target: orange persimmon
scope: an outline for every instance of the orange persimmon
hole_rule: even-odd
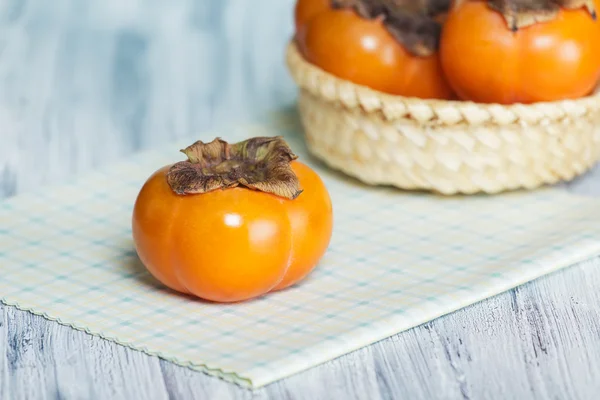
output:
[[[326,11],[331,8],[331,0],[297,0],[294,11],[294,16],[295,28],[296,32],[302,32],[306,26],[307,23],[315,16],[322,12]]]
[[[428,11],[424,1],[409,1],[392,3],[379,0],[335,0],[331,1],[299,0],[296,9],[296,42],[307,61],[340,78],[386,93],[411,97],[448,99],[452,96],[451,90],[443,75],[437,51],[440,24]]]
[[[283,139],[275,138],[253,138],[233,145],[219,139],[209,143],[197,142],[182,151],[188,156],[188,160],[164,167],[153,173],[143,186],[135,202],[132,221],[133,235],[137,252],[142,262],[153,276],[173,290],[194,295],[206,300],[218,302],[237,302],[260,296],[270,291],[286,288],[300,281],[312,271],[327,249],[332,232],[332,207],[328,191],[317,173],[297,159]]]
[[[589,94],[598,82],[600,71],[600,27],[595,15],[593,0],[489,0],[457,0],[450,9],[440,38],[440,57],[447,80],[461,99],[487,103],[512,104],[577,98]]]

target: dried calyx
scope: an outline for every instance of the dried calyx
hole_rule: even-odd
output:
[[[273,194],[288,199],[295,199],[302,191],[297,177],[291,167],[290,163],[297,158],[285,141],[280,137],[256,137],[234,144],[230,144],[218,138],[208,143],[198,141],[181,151],[187,156],[188,160],[174,164],[167,173],[167,181],[173,191],[180,195],[205,193],[219,189],[225,189],[240,186]]]
[[[332,7],[336,9],[345,8],[353,9],[362,17],[368,19],[381,19],[385,27],[396,40],[400,43],[412,54],[416,56],[429,56],[438,50],[441,25],[436,18],[440,15],[446,13],[449,7],[450,0],[331,0]]]
[[[488,0],[488,6],[493,9],[501,13],[504,17],[510,29],[514,31],[540,22],[544,22],[552,20],[557,16],[560,8],[569,9],[574,9],[585,8],[590,14],[591,18],[596,19],[596,12],[593,0]]]

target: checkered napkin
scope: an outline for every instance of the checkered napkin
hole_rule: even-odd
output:
[[[134,252],[130,227],[132,204],[144,180],[158,167],[181,159],[180,149],[191,141],[165,146],[165,150],[146,153],[86,176],[69,185],[44,190],[0,203],[0,298],[9,304],[147,353],[251,387],[258,387],[311,367],[576,262],[600,253],[600,207],[598,201],[576,197],[555,189],[490,197],[444,198],[422,194],[411,194],[387,188],[371,188],[326,169],[307,156],[294,117],[285,115],[260,124],[219,132],[219,136],[231,141],[258,135],[284,135],[299,155],[317,169],[328,186],[334,203],[335,227],[330,249],[314,273],[297,287],[242,304],[226,305],[210,304],[167,291],[146,272]],[[211,140],[216,134],[206,134],[192,139]]]

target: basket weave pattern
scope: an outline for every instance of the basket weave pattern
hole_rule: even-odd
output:
[[[307,62],[300,54],[292,41],[287,50],[287,65],[300,90],[298,105],[309,151],[332,167],[371,185],[391,185],[404,189],[428,190],[446,194],[494,193],[521,188],[531,189],[541,185],[570,180],[588,170],[600,157],[600,93],[580,99],[525,105],[518,104],[507,106],[457,101],[426,100],[387,95],[338,78]]]

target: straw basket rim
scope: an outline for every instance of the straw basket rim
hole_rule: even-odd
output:
[[[286,53],[286,63],[293,80],[302,89],[325,100],[338,103],[349,109],[354,109],[371,114],[379,114],[381,120],[390,122],[409,119],[419,123],[450,126],[455,125],[507,125],[515,122],[533,124],[558,121],[568,118],[576,118],[600,110],[600,90],[596,89],[592,94],[581,98],[526,104],[518,103],[507,105],[492,103],[477,103],[472,101],[427,99],[388,94],[340,78],[307,61],[301,53],[294,39],[288,42]]]

